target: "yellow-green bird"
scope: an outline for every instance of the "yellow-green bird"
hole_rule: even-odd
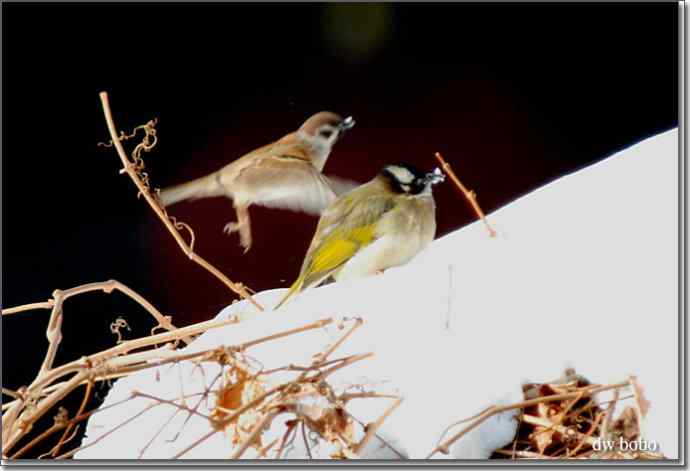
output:
[[[329,280],[339,281],[374,274],[391,267],[402,265],[409,261],[432,241],[436,231],[435,206],[431,188],[445,178],[438,168],[430,173],[425,173],[408,164],[386,165],[372,180],[340,196],[322,213],[314,236],[303,262],[299,276],[279,303],[276,309],[300,292]]]

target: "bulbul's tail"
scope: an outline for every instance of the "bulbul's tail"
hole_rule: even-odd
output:
[[[302,276],[295,281],[286,294],[279,302],[274,308],[274,311],[278,309],[295,295],[301,291],[304,281]]]
[[[168,206],[181,201],[189,199],[196,199],[217,196],[221,196],[226,193],[218,180],[217,173],[213,173],[192,181],[164,189],[160,193],[160,201],[163,206]]]

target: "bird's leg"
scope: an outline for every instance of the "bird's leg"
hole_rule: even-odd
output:
[[[227,234],[231,234],[238,231],[240,235],[240,244],[244,249],[244,254],[251,248],[252,242],[250,220],[248,209],[248,206],[244,205],[235,207],[237,218],[237,222],[233,222],[227,223],[224,227],[224,232]]]

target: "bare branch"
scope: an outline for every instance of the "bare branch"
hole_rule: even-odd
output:
[[[461,182],[452,169],[449,163],[445,161],[439,152],[435,152],[435,157],[442,167],[443,171],[449,176],[457,188],[460,190],[470,203],[477,215],[482,221],[486,227],[491,237],[496,237],[496,232],[489,224],[477,201],[475,192],[467,189]]]
[[[382,424],[395,409],[402,403],[403,399],[398,397],[397,400],[387,408],[384,412],[374,423],[368,424],[365,428],[366,432],[363,438],[355,447],[353,451],[358,455],[364,450],[366,446],[373,437]]]
[[[179,223],[173,223],[158,203],[148,187],[147,181],[143,180],[138,171],[137,164],[137,154],[134,162],[130,161],[118,135],[109,104],[107,92],[101,92],[100,97],[105,117],[112,141],[123,164],[122,172],[128,175],[154,212],[163,223],[175,240],[180,248],[187,257],[211,273],[235,293],[248,300],[259,310],[263,312],[263,307],[257,302],[252,297],[243,286],[233,282],[226,276],[202,257],[196,254],[178,231]],[[140,153],[141,149],[152,148],[155,144],[155,140],[151,142],[145,142],[143,147],[137,147]]]

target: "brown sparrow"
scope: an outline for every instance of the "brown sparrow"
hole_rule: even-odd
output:
[[[274,142],[250,152],[215,172],[195,180],[162,190],[159,196],[160,204],[167,206],[183,200],[219,196],[232,198],[238,221],[225,224],[224,233],[239,232],[241,244],[247,253],[252,243],[250,220],[248,209],[252,204],[275,208],[282,208],[318,215],[336,199],[337,195],[357,185],[344,180],[324,176],[322,171],[333,145],[355,123],[352,117],[342,118],[333,112],[320,112],[307,119],[297,131],[288,134]]]

